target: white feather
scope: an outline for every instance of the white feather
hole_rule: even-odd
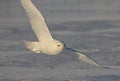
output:
[[[55,55],[61,52],[64,47],[63,43],[60,42],[60,41],[53,39],[51,35],[45,22],[45,20],[41,13],[34,5],[31,0],[20,0],[22,5],[24,8],[28,16],[33,30],[37,37],[39,41],[24,41],[25,44],[28,49],[34,53],[41,53],[39,52],[47,54]]]
[[[82,60],[92,65],[94,65],[100,67],[101,65],[94,61],[94,60],[90,58],[85,55],[78,52],[75,53],[78,54],[78,59]]]
[[[40,12],[34,5],[31,0],[20,0],[22,4],[22,5],[24,8],[30,20],[31,25],[33,30],[37,37],[39,41],[43,42],[47,42],[54,39],[52,37],[45,22],[45,20],[41,13]]]

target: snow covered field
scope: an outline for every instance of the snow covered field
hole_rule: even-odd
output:
[[[120,81],[120,69],[109,69],[99,68],[88,64],[80,60],[78,60],[76,55],[72,52],[65,50],[61,53],[59,55],[53,56],[42,54],[36,55],[38,54],[32,54],[30,51],[26,50],[25,46],[21,40],[37,40],[30,26],[29,21],[25,12],[19,1],[20,0],[0,0],[0,81]],[[101,64],[105,65],[116,66],[120,66],[120,29],[120,0],[33,0],[34,4],[39,8],[45,17],[49,28],[54,38],[64,41],[68,46],[78,50],[83,53],[90,57]]]

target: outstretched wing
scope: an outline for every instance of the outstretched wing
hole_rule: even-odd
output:
[[[74,52],[79,56],[78,59],[82,60],[92,65],[94,65],[98,67],[102,67],[102,65],[101,65],[95,61],[85,55],[80,53],[80,52],[66,46],[64,47],[69,50]]]
[[[49,31],[45,22],[44,18],[40,12],[34,5],[31,0],[20,0],[22,4],[22,5],[24,8],[30,20],[30,22],[32,26],[32,28],[37,37],[39,41],[46,41],[53,40],[53,39]]]
[[[92,59],[83,54],[79,53],[80,52],[76,52],[74,53],[78,54],[79,57],[77,58],[80,59],[92,65],[94,65],[100,67],[102,66],[96,62]]]

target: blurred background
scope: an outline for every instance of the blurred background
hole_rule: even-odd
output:
[[[33,0],[34,4],[39,8],[44,15],[47,21],[50,22],[60,22],[75,21],[79,20],[83,21],[100,20],[119,20],[120,18],[119,19],[120,7],[119,9],[120,1],[118,0],[87,0],[56,0]],[[22,8],[19,0],[1,0],[0,11],[1,11],[0,16],[0,17],[7,18],[18,18],[18,17],[22,18],[22,19],[26,17],[24,12],[23,8]]]
[[[37,39],[32,30],[30,25],[29,20],[19,0],[0,0],[0,80],[3,81],[120,81],[120,69],[105,69],[96,67],[77,59],[77,56],[72,52],[65,50],[61,53],[59,55],[53,56],[42,54],[36,55],[27,50],[22,40],[37,40]],[[68,46],[78,50],[101,64],[105,65],[116,66],[120,66],[120,29],[120,0],[32,0],[36,7],[41,11],[45,18],[48,26],[54,38],[64,41]]]

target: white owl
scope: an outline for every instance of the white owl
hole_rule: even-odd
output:
[[[93,65],[100,67],[102,67],[100,66],[109,68],[109,66],[104,66],[101,65],[89,58],[85,55],[80,53],[80,52],[68,47],[63,43],[58,40],[54,39],[53,38],[51,35],[45,22],[45,20],[41,13],[40,12],[34,5],[31,0],[20,0],[20,1],[26,12],[29,18],[33,31],[37,37],[38,39],[38,41],[24,41],[27,48],[34,53],[40,53],[38,54],[42,53],[52,55],[56,55],[60,53],[63,49],[67,49],[73,51],[77,54],[78,54],[79,58],[80,59]]]

